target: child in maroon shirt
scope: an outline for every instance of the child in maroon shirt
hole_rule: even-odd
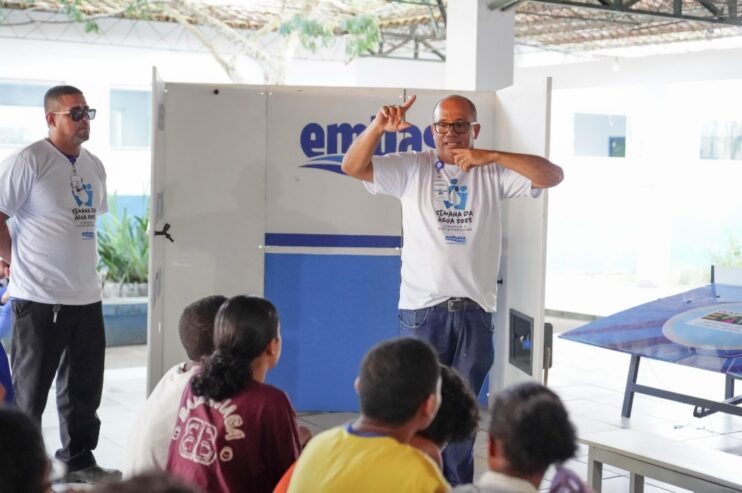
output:
[[[204,362],[202,370],[191,381],[184,392],[168,456],[167,469],[174,474],[197,485],[207,493],[249,492],[254,493],[271,492],[282,475],[297,458],[301,449],[299,432],[295,413],[285,392],[264,383],[266,372],[277,364],[281,353],[281,341],[277,311],[269,301],[258,297],[236,296],[224,303],[217,314],[214,331],[215,352]]]

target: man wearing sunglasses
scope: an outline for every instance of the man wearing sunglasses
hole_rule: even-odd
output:
[[[0,264],[5,275],[13,273],[9,288],[14,316],[11,357],[13,385],[16,405],[40,425],[51,384],[56,374],[56,393],[62,446],[56,453],[56,458],[67,466],[66,482],[92,482],[121,473],[99,467],[92,452],[97,446],[100,424],[96,412],[101,402],[105,347],[100,281],[97,272],[96,217],[107,211],[105,171],[101,161],[81,146],[90,136],[90,122],[95,116],[95,110],[89,108],[81,91],[73,86],[56,86],[47,91],[44,100],[48,137],[32,144],[5,159],[0,166]],[[12,218],[10,231],[7,221]]]
[[[542,157],[473,148],[481,129],[475,105],[467,98],[455,95],[444,98],[434,107],[432,128],[436,150],[373,155],[384,133],[403,131],[411,125],[405,121],[405,114],[416,100],[414,95],[401,105],[382,107],[366,130],[355,140],[345,155],[341,169],[347,174],[362,180],[370,193],[396,196],[402,204],[404,237],[399,308],[400,335],[424,338],[436,348],[441,362],[456,369],[477,395],[494,361],[492,313],[496,310],[497,281],[501,241],[501,203],[503,199],[531,194],[532,190],[556,186],[564,178],[561,168]],[[444,451],[444,474],[452,485],[473,482],[473,438],[462,443],[450,444]]]

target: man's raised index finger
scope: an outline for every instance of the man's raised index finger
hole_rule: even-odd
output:
[[[409,109],[415,101],[416,99],[416,95],[413,95],[402,104],[401,107],[405,111]]]

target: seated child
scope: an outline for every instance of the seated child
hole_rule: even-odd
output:
[[[264,383],[267,372],[279,362],[282,345],[277,311],[269,301],[258,297],[236,296],[224,303],[216,315],[214,341],[215,351],[203,364],[184,391],[168,455],[167,470],[210,493],[250,492],[255,493],[271,492],[283,474],[298,457],[301,447],[296,415],[285,392]]]
[[[449,442],[458,442],[471,437],[476,432],[479,422],[479,406],[473,393],[455,370],[445,365],[441,365],[441,393],[442,401],[439,409],[432,423],[427,428],[416,433],[409,443],[415,447],[420,449],[434,460],[438,466],[442,469],[442,452]]]
[[[47,456],[41,432],[38,426],[33,420],[17,409],[8,406],[0,408],[0,474],[0,492],[25,493],[53,493],[49,479],[51,470],[51,465]]]
[[[361,416],[350,424],[322,432],[309,442],[296,464],[288,489],[288,493],[321,492],[325,493],[434,492],[448,491],[449,486],[433,461],[417,449],[407,444],[413,435],[430,424],[436,414],[440,400],[440,371],[436,354],[430,345],[418,339],[402,338],[382,343],[371,349],[364,357],[356,386],[360,399]]]
[[[512,493],[537,493],[545,472],[550,465],[562,463],[574,456],[577,448],[575,428],[569,420],[567,412],[558,396],[541,384],[530,382],[509,387],[497,395],[492,406],[488,450],[490,470],[484,473],[476,484],[458,486],[451,492],[460,493]]]
[[[192,303],[184,309],[179,320],[179,336],[189,360],[174,366],[163,376],[146,401],[133,427],[128,443],[123,477],[130,477],[136,474],[154,469],[164,469],[182,395],[184,389],[203,359],[213,351],[214,320],[219,307],[228,299],[223,296],[210,296]]]

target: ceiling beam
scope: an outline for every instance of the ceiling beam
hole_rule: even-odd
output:
[[[443,0],[437,0],[438,9],[439,9],[444,26],[448,25],[447,24],[447,14],[446,7],[443,2]]]
[[[721,24],[737,26],[742,26],[742,18],[738,15],[735,2],[734,15],[730,6],[729,12],[726,16],[711,0],[695,0],[713,15],[706,17],[698,15],[691,15],[683,12],[682,0],[673,0],[673,12],[636,9],[629,8],[635,4],[630,1],[623,3],[619,0],[614,3],[607,0],[596,0],[600,3],[588,3],[572,0],[530,0],[540,3],[582,8],[592,9],[636,15],[643,15],[716,24]],[[520,0],[493,0],[488,5],[489,10],[506,10]],[[737,0],[727,0],[731,3]]]

